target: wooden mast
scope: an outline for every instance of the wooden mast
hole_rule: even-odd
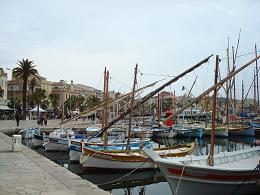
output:
[[[109,77],[109,71],[107,71],[106,74],[106,85],[105,89],[106,87],[105,99],[105,103],[104,108],[105,106],[105,111],[104,115],[105,117],[104,123],[105,121],[105,126],[109,125],[108,124],[108,116],[109,118],[108,111],[108,105],[109,93],[108,89]],[[104,145],[107,146],[107,141],[108,143],[107,136],[107,131],[105,131],[104,134]]]
[[[234,75],[233,80],[233,99],[234,97],[233,102],[234,106],[234,110],[236,113],[236,79]],[[233,72],[235,69],[235,59],[234,48],[232,45],[232,57],[233,61],[232,59],[233,65]]]
[[[174,113],[177,109],[176,104],[176,94],[174,89],[173,104],[174,102]]]
[[[89,109],[86,111],[68,119],[62,122],[62,124],[65,124],[70,122],[75,119],[80,117],[81,116],[88,114],[92,112],[94,112],[98,109],[102,107],[103,109],[105,102],[102,102],[102,103]],[[112,100],[109,100],[108,104],[115,103],[117,102],[118,105],[118,101],[131,95],[132,92],[131,92],[129,93],[128,93]],[[154,82],[150,84],[136,90],[136,92],[139,92],[149,87],[152,87],[157,83],[159,82],[157,81],[155,82]],[[118,113],[117,114],[118,116]]]
[[[106,92],[106,68],[105,66],[104,75],[104,79],[103,94],[103,101],[105,104]],[[102,128],[104,128],[105,124],[105,106],[103,106],[102,113]]]
[[[208,62],[208,60],[214,55],[211,55],[209,56],[198,63],[194,65],[190,68],[186,70],[172,79],[167,82],[145,96],[139,101],[135,104],[133,105],[133,109],[134,109],[140,105],[147,101],[156,94],[160,91],[164,89],[164,88],[177,81],[181,78],[187,74],[191,72],[202,65],[203,64]],[[108,129],[110,127],[115,123],[122,119],[126,115],[130,113],[130,108],[127,109],[127,110],[123,112],[116,118],[109,123],[108,126],[105,127],[100,130],[95,136],[95,137],[99,135],[104,131]],[[90,137],[89,139],[91,139]]]
[[[256,89],[257,99],[256,97],[257,101],[257,113],[259,110],[259,79],[258,74],[259,76],[258,71],[259,73],[258,68],[258,62],[256,59]],[[257,47],[255,43],[255,55],[257,58]]]
[[[163,122],[164,123],[169,120],[181,113],[184,110],[193,104],[201,99],[216,88],[217,88],[223,85],[226,81],[230,79],[235,75],[253,63],[260,58],[260,56],[257,56],[257,57],[251,60],[239,68],[234,71],[231,72],[228,76],[221,80],[216,84],[212,86],[208,89],[202,93],[202,94],[195,98],[191,102],[184,106],[176,112],[166,118]]]
[[[209,100],[208,96],[205,96],[205,100],[206,112],[205,124],[205,128],[209,127],[208,126],[208,106]]]
[[[160,117],[161,119],[160,113],[161,109],[159,108],[161,107],[160,100],[160,95],[158,92],[157,101],[157,112],[158,124],[158,128],[160,128]]]
[[[241,105],[242,107],[241,111],[242,109],[241,113],[242,111],[242,127],[244,123],[244,116],[243,118],[244,114],[243,116],[244,112],[244,83],[242,79],[242,105]]]
[[[103,89],[103,103],[104,103],[102,111],[102,128],[105,127],[105,116],[106,118],[105,114],[105,111],[106,107],[105,107],[106,91],[106,80],[107,82],[106,75],[106,71],[107,73],[106,68],[105,66],[104,75],[104,79],[103,77],[104,82]],[[103,133],[101,138],[105,145],[105,132]]]
[[[134,107],[133,109],[134,100],[135,92],[135,88],[137,81],[137,72],[138,64],[136,64],[134,75],[134,81],[133,85],[132,94],[130,105],[129,121],[128,135],[127,142],[127,147],[126,152],[129,153],[130,151],[130,139],[131,131],[132,117],[133,111]]]
[[[212,118],[211,137],[210,154],[208,160],[209,165],[212,166],[214,165],[213,154],[214,156],[214,152],[215,136],[215,131],[216,115],[216,101],[217,91],[217,87],[216,89],[215,87],[214,92],[212,99],[213,103],[212,104]],[[217,54],[216,58],[215,75],[215,80],[214,84],[216,85],[217,83],[218,75],[219,61],[219,57]]]
[[[228,103],[229,99],[229,94],[231,89],[229,89],[231,85],[231,79],[229,79],[226,83],[226,125],[229,125],[229,101]],[[229,59],[230,61],[229,56],[229,40],[228,38],[228,42],[227,55],[227,64],[228,68],[227,71],[227,75],[231,74],[230,73],[230,63]]]
[[[257,113],[257,109],[256,98],[257,98],[256,95],[257,97],[256,92],[256,73],[254,68],[254,77],[253,81],[254,85],[254,94],[253,92],[254,96],[254,113]]]

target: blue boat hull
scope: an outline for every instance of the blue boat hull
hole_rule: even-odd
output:
[[[230,136],[255,136],[255,132],[254,129],[250,128],[251,129],[243,129],[235,131],[229,131],[228,134]]]

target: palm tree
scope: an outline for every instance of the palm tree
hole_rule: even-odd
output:
[[[30,88],[33,94],[35,86],[37,85],[35,77],[34,76],[30,82]]]
[[[33,93],[31,95],[30,93],[27,97],[27,103],[29,108],[33,108],[35,105],[35,101]]]
[[[23,99],[22,97],[23,105],[23,119],[25,119],[26,115],[26,111],[27,95],[27,91],[28,77],[31,76],[38,76],[38,72],[35,68],[34,62],[27,59],[26,60],[22,59],[20,62],[18,59],[18,67],[17,67],[13,69],[13,73],[14,77],[19,78],[23,80]]]
[[[42,101],[43,100],[44,100],[46,96],[45,95],[45,90],[44,90],[37,88],[33,94],[34,100],[37,106],[38,106],[37,110],[38,116],[39,119],[39,108]]]
[[[56,115],[58,111],[58,107],[59,95],[57,94],[51,93],[50,95],[49,93],[49,98],[52,106],[53,108],[54,114]]]
[[[92,96],[88,98],[86,103],[89,109],[90,108],[91,108],[100,104],[101,103],[100,99],[93,95],[94,96]]]

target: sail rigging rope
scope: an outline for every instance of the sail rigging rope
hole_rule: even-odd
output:
[[[127,177],[133,173],[147,162],[143,162],[143,163],[128,173],[127,173],[124,175],[123,176],[111,181],[98,184],[95,184],[99,186],[102,185],[110,184],[116,182],[117,182],[125,178],[126,177]]]
[[[179,186],[181,182],[184,171],[185,167],[186,167],[186,163],[184,161],[184,167],[183,165],[182,171],[180,176],[179,181],[176,188],[174,195],[177,195],[179,188]]]
[[[236,58],[241,57],[247,56],[253,54],[255,54],[255,50],[254,52],[250,52],[241,54],[236,56]],[[227,60],[228,58],[223,58],[220,60]],[[229,56],[229,59],[232,59],[232,55],[230,58]],[[257,50],[257,52],[260,52],[260,50]]]
[[[250,174],[248,176],[242,183],[238,185],[236,189],[231,193],[231,195],[236,194],[236,193],[239,189],[251,176],[255,171],[258,171],[259,173],[260,169],[260,164],[259,164],[253,169],[255,170],[252,170]]]
[[[97,86],[96,88],[97,90],[99,86],[103,77],[103,73],[102,73]]]

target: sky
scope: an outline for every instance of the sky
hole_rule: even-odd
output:
[[[138,86],[142,86],[157,80],[166,79],[160,82],[157,87],[173,77],[158,75],[166,75],[175,76],[179,74],[211,54],[219,54],[221,59],[220,70],[223,78],[227,69],[226,51],[229,37],[230,46],[236,47],[240,28],[241,34],[238,55],[254,52],[255,43],[260,48],[260,0],[220,0],[216,1],[196,0],[108,0],[46,0],[42,1],[28,0],[0,0],[0,67],[11,69],[17,66],[17,61],[23,58],[33,60],[40,75],[54,82],[61,80],[71,81],[101,89],[103,85],[102,76],[105,66],[109,69],[111,78],[110,83],[110,90],[129,92],[132,87],[135,63],[139,65]],[[177,95],[183,95],[182,85],[189,90],[195,78],[197,77],[192,93],[197,96],[213,84],[215,55],[209,62],[165,89],[169,91],[176,91]],[[253,65],[237,76],[237,94],[241,92],[241,80],[245,80],[246,90],[248,89],[253,77]],[[254,53],[237,58],[238,67],[254,57]],[[6,70],[9,76],[11,71]]]

